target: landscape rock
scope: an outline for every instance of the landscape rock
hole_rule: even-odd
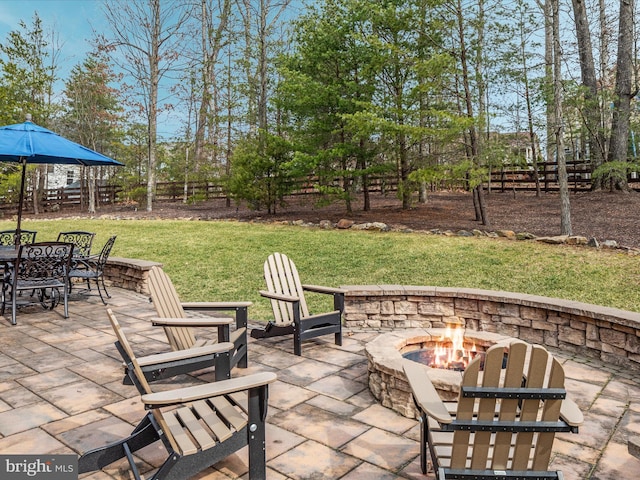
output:
[[[595,237],[593,237],[589,239],[587,243],[587,246],[595,248],[599,248],[600,246],[599,242],[598,241]]]
[[[516,239],[519,240],[532,240],[536,239],[536,236],[533,234],[526,232],[520,232],[516,234]]]
[[[369,222],[361,224],[355,224],[350,228],[358,230],[379,231],[388,231],[391,229],[385,223],[379,222]]]
[[[602,242],[601,246],[605,248],[618,248],[618,243],[614,240],[606,240]]]
[[[336,223],[336,228],[341,229],[347,229],[351,228],[354,224],[355,222],[351,220],[345,219],[341,219]]]
[[[587,237],[581,236],[569,236],[567,239],[566,243],[570,245],[587,245],[588,241]]]
[[[510,239],[515,239],[516,235],[514,231],[508,230],[497,230],[495,233],[500,237]]]
[[[539,237],[538,236],[536,240],[544,243],[553,244],[562,244],[566,243],[568,238],[570,238],[566,235],[558,235],[560,236],[555,236]]]

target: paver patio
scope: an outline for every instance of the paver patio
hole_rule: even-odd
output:
[[[267,463],[269,479],[388,479],[435,478],[419,473],[418,423],[378,404],[368,390],[364,345],[379,334],[375,331],[347,331],[342,348],[332,344],[332,336],[305,343],[302,357],[294,356],[291,337],[252,340],[249,346],[249,369],[234,369],[233,376],[258,371],[275,371],[279,380],[270,388],[267,439]],[[134,387],[122,384],[123,370],[105,310],[99,299],[76,297],[70,303],[70,319],[64,319],[59,311],[44,311],[38,308],[18,312],[18,326],[0,317],[0,453],[34,454],[79,452],[127,435],[145,414]],[[559,434],[555,443],[552,467],[562,470],[566,479],[636,480],[640,469],[640,461],[627,452],[627,437],[640,434],[640,378],[637,373],[559,352],[553,352],[564,363],[568,390],[585,414],[585,422],[578,435]],[[115,288],[110,304],[139,355],[167,350],[164,333],[146,319],[156,314],[146,296]],[[247,478],[246,448],[198,475],[197,479]],[[102,471],[82,476],[91,480],[129,479],[128,466],[123,460]],[[153,445],[137,453],[142,471],[150,471],[164,459],[162,446]],[[167,382],[160,388],[170,388],[174,383],[193,384],[214,379],[210,372],[204,371]]]

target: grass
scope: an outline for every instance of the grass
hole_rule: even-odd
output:
[[[159,261],[163,264],[184,301],[209,300],[249,300],[254,302],[251,318],[265,320],[270,316],[269,304],[257,294],[264,285],[262,270],[266,256],[276,251],[285,253],[295,261],[303,282],[330,286],[376,284],[429,285],[502,290],[563,298],[640,312],[640,275],[639,258],[615,251],[499,239],[438,236],[418,233],[368,232],[345,230],[327,230],[270,224],[256,224],[228,221],[216,221],[61,219],[23,222],[23,228],[37,230],[38,241],[54,240],[60,230],[87,230],[97,232],[93,250],[97,252],[111,234],[119,235],[111,255]],[[325,302],[310,296],[311,310],[325,307]],[[15,222],[1,220],[0,229],[15,228]]]

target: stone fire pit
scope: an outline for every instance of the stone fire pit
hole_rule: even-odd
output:
[[[430,346],[444,336],[445,328],[417,328],[393,331],[379,335],[376,339],[366,345],[366,353],[368,360],[368,374],[370,391],[381,404],[407,417],[414,418],[416,414],[408,383],[402,367],[402,361],[408,361],[401,357],[404,353]],[[457,398],[462,372],[429,367],[425,365],[424,367],[443,400],[453,400]],[[479,351],[483,351],[495,344],[502,343],[508,344],[512,338],[500,334],[467,330],[464,335],[466,343],[474,343]]]

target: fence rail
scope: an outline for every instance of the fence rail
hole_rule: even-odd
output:
[[[492,172],[490,181],[486,186],[493,191],[536,191],[536,185],[533,168],[523,169],[509,168]],[[592,167],[588,164],[576,161],[567,161],[568,186],[572,192],[589,191],[592,187]],[[541,192],[555,192],[559,191],[556,162],[540,162],[538,166],[538,176]],[[640,191],[640,172],[632,172],[626,177],[630,188]]]
[[[158,182],[156,188],[156,201],[182,201],[186,198],[197,201],[226,198],[223,184],[215,179],[211,181],[189,182],[186,187],[183,182]],[[484,187],[493,191],[537,191],[533,168],[505,168],[491,173],[490,180]],[[64,188],[44,190],[42,198],[42,207],[44,211],[56,211],[64,209],[87,209],[89,193],[87,188]],[[589,164],[568,161],[567,170],[570,191],[575,192],[591,190],[592,170]],[[553,162],[541,162],[538,166],[538,176],[541,192],[557,192],[559,188],[557,177],[557,164]],[[98,186],[96,198],[98,206],[114,204],[126,200],[122,186]],[[397,190],[397,178],[393,175],[370,177],[369,182],[370,193],[385,193]],[[304,178],[294,182],[292,195],[318,194],[317,178]],[[630,187],[640,192],[640,172],[632,172],[627,179]],[[0,211],[6,214],[17,211],[17,202],[8,202],[0,200]],[[28,191],[25,196],[24,211],[33,212],[32,192]],[[337,177],[329,186],[341,188],[341,180]],[[146,185],[137,185],[136,190],[145,191]]]

